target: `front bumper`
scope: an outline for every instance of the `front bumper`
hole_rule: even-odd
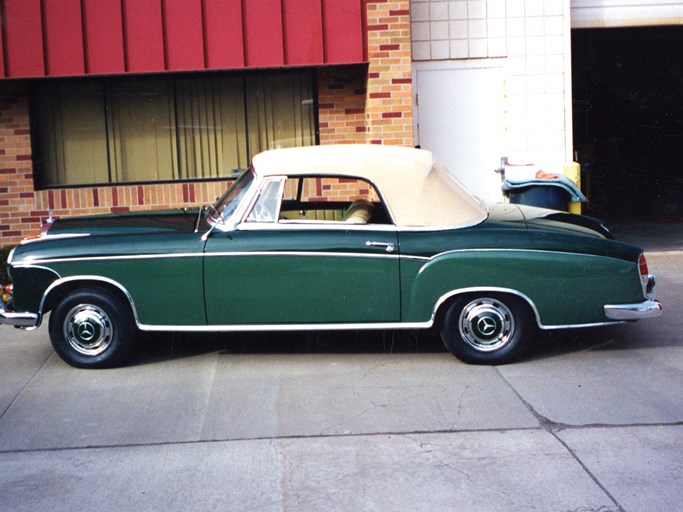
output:
[[[0,324],[10,325],[21,328],[31,328],[39,326],[39,315],[34,313],[19,313],[8,311],[6,311],[4,306],[0,306]]]
[[[622,321],[630,321],[660,317],[662,313],[662,304],[652,298],[640,303],[630,304],[604,305],[604,312],[606,317],[611,320]]]

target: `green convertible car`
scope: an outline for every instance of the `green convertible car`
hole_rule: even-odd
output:
[[[48,220],[41,236],[18,245],[9,256],[8,268],[12,283],[4,286],[0,323],[35,329],[49,311],[49,332],[54,349],[67,363],[80,367],[118,366],[130,354],[141,331],[252,331],[350,329],[439,329],[446,347],[457,357],[469,363],[501,364],[510,361],[535,337],[536,330],[594,326],[660,316],[662,307],[654,298],[654,276],[649,275],[641,249],[612,240],[606,229],[595,219],[530,206],[501,204],[489,209],[467,191],[426,150],[372,145],[342,145],[273,150],[255,156],[252,164],[214,205],[199,209],[110,215]]]

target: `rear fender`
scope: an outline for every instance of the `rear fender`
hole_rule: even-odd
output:
[[[583,325],[607,322],[604,312],[604,304],[635,302],[644,300],[637,265],[624,260],[594,255],[527,250],[467,250],[446,252],[427,259],[402,261],[401,275],[404,322],[428,321],[440,305],[457,294],[474,291],[491,291],[509,293],[522,297],[534,310],[539,325],[543,327]]]

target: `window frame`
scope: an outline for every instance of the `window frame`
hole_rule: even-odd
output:
[[[107,103],[107,88],[111,88],[112,83],[134,84],[136,82],[170,81],[173,89],[180,81],[191,79],[240,78],[242,82],[242,101],[245,120],[241,134],[244,138],[246,160],[243,168],[233,169],[231,174],[219,176],[160,179],[156,180],[106,181],[91,181],[80,183],[65,183],[51,184],[47,183],[46,161],[44,156],[48,149],[43,147],[41,140],[44,127],[39,114],[41,100],[39,96],[40,87],[46,87],[43,80],[41,85],[32,84],[29,90],[29,117],[32,157],[34,190],[78,189],[82,188],[151,185],[160,185],[172,183],[188,183],[234,181],[251,166],[251,136],[249,130],[249,116],[247,83],[250,78],[284,77],[290,75],[300,75],[302,80],[308,80],[312,106],[311,133],[313,145],[320,145],[320,130],[318,100],[318,77],[315,68],[298,68],[292,69],[189,73],[173,73],[92,77],[66,77],[50,80],[56,84],[85,83],[100,85],[103,89],[102,98],[102,107],[105,113],[111,108],[111,102]],[[111,178],[111,156],[108,149],[106,174]],[[110,135],[108,126],[105,125],[103,135],[105,141]],[[174,157],[179,158],[179,149],[174,149]],[[173,110],[177,122],[178,114],[176,105]]]
[[[234,224],[234,229],[245,230],[294,229],[356,229],[378,231],[393,231],[397,228],[388,205],[376,185],[370,180],[362,177],[349,175],[301,175],[293,174],[262,177],[252,193],[252,197],[243,199],[249,203]],[[386,218],[386,222],[349,223],[343,220],[291,219],[283,219],[281,215],[287,189],[286,184],[288,180],[298,180],[296,187],[296,198],[290,200],[301,203],[304,181],[308,179],[336,179],[353,180],[369,185],[368,197],[375,196],[377,201],[370,201],[374,204],[378,203]],[[274,220],[262,221],[249,219],[264,190],[274,182],[278,182],[278,200]],[[344,202],[347,210],[355,200],[349,198],[338,201],[305,201],[317,204],[327,203],[336,206]]]

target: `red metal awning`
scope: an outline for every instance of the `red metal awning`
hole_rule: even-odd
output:
[[[0,78],[16,78],[181,71],[306,66],[359,63],[367,60],[363,26],[365,0],[0,0],[3,18],[0,28]]]

